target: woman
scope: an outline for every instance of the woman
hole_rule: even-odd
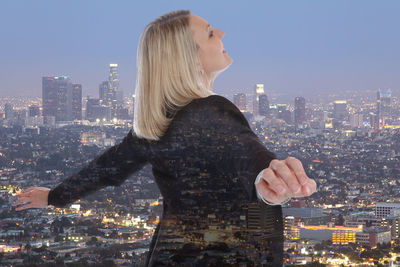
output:
[[[246,119],[233,103],[221,96],[212,93],[213,82],[218,75],[232,64],[232,59],[224,49],[222,39],[225,33],[211,26],[203,19],[185,10],[177,10],[166,14],[156,19],[146,26],[140,38],[138,52],[134,127],[122,141],[96,158],[87,166],[52,189],[41,187],[32,187],[19,194],[19,199],[15,204],[28,203],[15,209],[40,208],[49,206],[62,207],[106,186],[118,186],[147,163],[151,163],[154,176],[163,198],[164,210],[152,240],[146,266],[213,266],[234,265],[245,261],[251,266],[269,265],[282,266],[283,234],[281,204],[293,197],[309,196],[317,190],[315,181],[307,177],[300,161],[294,158],[278,160],[272,152],[268,151],[249,126]]]

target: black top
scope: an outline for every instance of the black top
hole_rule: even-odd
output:
[[[121,143],[112,147],[89,163],[89,165],[67,179],[49,192],[49,206],[62,207],[106,186],[118,186],[147,163],[151,163],[153,174],[163,198],[164,206],[163,214],[154,234],[150,247],[146,266],[180,266],[185,262],[202,266],[212,262],[222,267],[223,263],[233,264],[244,262],[252,262],[257,266],[268,263],[268,266],[282,266],[283,241],[282,210],[280,205],[272,206],[266,204],[257,198],[254,182],[259,172],[268,167],[270,161],[277,157],[267,149],[251,129],[246,119],[237,107],[230,100],[218,95],[213,95],[203,98],[195,99],[176,113],[167,131],[159,141],[138,138],[132,129]]]

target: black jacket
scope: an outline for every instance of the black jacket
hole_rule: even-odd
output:
[[[217,262],[216,266],[221,266],[225,263],[251,262],[258,266],[266,266],[282,266],[283,234],[281,206],[269,206],[257,198],[254,182],[259,172],[268,166],[275,155],[267,149],[251,129],[246,119],[237,107],[230,100],[218,95],[212,95],[204,98],[195,99],[176,113],[168,129],[160,141],[156,141],[138,138],[132,129],[121,143],[110,148],[104,153],[91,161],[89,165],[67,179],[49,192],[49,206],[62,207],[106,186],[118,186],[147,163],[151,163],[155,180],[163,197],[163,215],[153,236],[147,260],[146,266],[181,266],[184,262],[193,263],[193,266],[203,266],[210,262]]]

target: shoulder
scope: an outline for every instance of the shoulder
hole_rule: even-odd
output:
[[[217,94],[214,94],[207,97],[194,99],[191,103],[191,104],[198,105],[207,105],[218,104],[230,105],[234,105],[230,100],[222,96]]]
[[[227,112],[229,111],[234,113],[238,113],[242,114],[235,104],[233,103],[228,99],[220,95],[215,94],[207,97],[194,99],[188,106],[191,106],[188,108],[195,109],[201,109],[202,111],[217,112]]]
[[[194,99],[187,107],[187,111],[190,115],[190,117],[196,120],[202,124],[206,124],[215,125],[217,124],[221,126],[225,125],[235,125],[238,127],[244,127],[249,128],[248,122],[241,111],[237,107],[237,106],[228,99],[220,95],[215,94],[210,96],[203,98]]]

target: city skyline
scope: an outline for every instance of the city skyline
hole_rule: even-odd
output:
[[[400,4],[395,1],[387,1],[378,4],[372,1],[298,2],[265,2],[257,1],[251,6],[244,3],[218,2],[187,3],[182,1],[141,3],[93,1],[82,2],[74,1],[62,6],[50,1],[31,2],[27,1],[3,1],[0,5],[0,23],[10,26],[0,28],[0,32],[7,41],[0,44],[2,63],[0,73],[0,96],[41,96],[41,77],[46,76],[68,76],[75,82],[82,85],[82,96],[98,96],[98,87],[108,72],[108,65],[113,62],[119,65],[120,88],[129,95],[134,93],[137,41],[145,25],[158,16],[175,9],[188,9],[207,20],[212,26],[225,31],[224,46],[235,62],[214,82],[214,91],[219,94],[250,93],[256,83],[263,83],[267,94],[271,92],[306,96],[316,91],[323,93],[346,90],[374,90],[390,88],[394,96],[398,95],[400,80],[396,75],[400,68],[400,38],[394,34],[400,19],[395,16]],[[220,12],[226,9],[230,12]]]

